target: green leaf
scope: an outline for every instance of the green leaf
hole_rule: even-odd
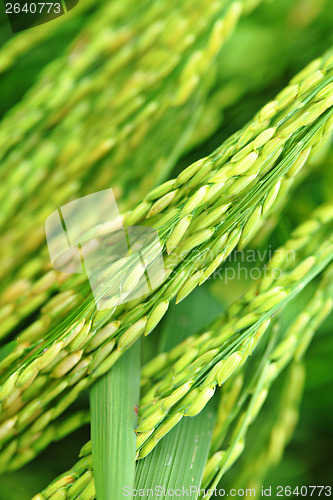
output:
[[[159,351],[161,352],[172,349],[176,345],[189,336],[197,332],[222,313],[224,309],[220,302],[215,299],[208,291],[208,284],[198,287],[185,299],[179,305],[171,304],[170,305],[161,335],[159,346]]]
[[[173,429],[160,442],[148,456],[138,462],[135,485],[137,492],[135,499],[142,498],[141,490],[153,489],[154,495],[150,493],[143,498],[155,498],[158,488],[163,491],[162,498],[175,498],[184,497],[193,499],[197,498],[205,465],[207,460],[211,441],[215,418],[215,413],[209,404],[201,414],[193,418],[185,418]],[[183,488],[187,490],[188,496],[184,493]],[[173,489],[175,495],[170,493]],[[170,494],[166,493],[169,488]]]
[[[141,353],[140,342],[136,342],[119,360],[108,373],[94,384],[90,392],[91,416],[91,431],[94,473],[96,491],[98,500],[123,500],[123,489],[124,485],[133,486],[135,475],[136,436],[135,429],[137,422],[137,406],[139,401],[140,379],[140,359]]]
[[[184,418],[167,434],[147,457],[139,461],[136,472],[135,488],[137,492],[135,498],[142,498],[143,490],[153,490],[154,496],[150,491],[144,498],[153,498],[157,491],[163,492],[163,498],[175,498],[184,497],[197,499],[203,473],[208,457],[215,420],[214,402],[211,402],[199,415],[193,418]],[[205,325],[209,321],[213,320],[221,311],[222,307],[209,293],[206,286],[198,289],[179,305],[170,307],[162,332],[159,351],[170,349]]]

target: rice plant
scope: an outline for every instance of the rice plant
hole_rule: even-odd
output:
[[[12,97],[1,106],[1,258],[0,320],[0,500],[33,500],[153,498],[159,487],[164,498],[176,498],[188,488],[192,499],[210,499],[220,488],[262,496],[265,488],[288,495],[322,484],[329,493],[329,473],[316,474],[321,459],[303,452],[304,472],[289,452],[310,442],[309,431],[302,419],[312,414],[306,404],[311,383],[324,393],[332,380],[329,362],[332,346],[327,333],[332,325],[333,291],[333,199],[332,195],[333,77],[332,13],[328,1],[283,0],[157,1],[103,3],[89,0],[40,30],[36,27],[9,36],[6,21],[1,27],[0,36],[7,39],[0,51],[0,67],[4,91]],[[45,220],[58,209],[77,199],[112,188],[121,215],[82,233],[81,258],[103,266],[93,291],[86,272],[75,273],[74,247],[61,257],[62,270],[53,269],[44,229]],[[121,258],[122,239],[117,232],[124,228],[129,243],[133,227],[155,232],[158,244],[150,239],[142,252],[130,251],[126,259]],[[324,382],[310,364],[321,345],[327,360]],[[149,269],[163,261],[163,270],[153,287]],[[17,83],[24,61],[32,61],[28,79]],[[332,422],[332,405],[318,398],[317,404]],[[117,257],[105,265],[101,259],[111,249]],[[318,451],[327,454],[327,441],[318,439]],[[56,43],[51,61],[47,56],[46,44]],[[316,411],[318,429],[329,427]],[[304,433],[298,438],[298,421]],[[57,466],[52,454],[59,455]]]

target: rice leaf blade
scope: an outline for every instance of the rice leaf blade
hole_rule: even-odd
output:
[[[177,493],[184,497],[183,489],[188,491],[188,498],[196,499],[198,494],[205,465],[207,461],[215,420],[215,413],[214,404],[210,403],[197,417],[184,419],[178,424],[163,438],[152,452],[145,458],[139,461],[136,471],[135,487],[137,491],[135,499],[142,498],[140,490],[151,490],[155,493],[157,487],[164,489],[162,498],[177,498]],[[194,294],[180,305],[176,307],[172,304],[162,330],[159,347],[160,352],[171,349],[180,342],[189,336],[208,321],[216,317],[221,311],[222,307],[209,293],[207,287],[196,290]],[[151,491],[143,498],[153,498]]]
[[[91,418],[91,433],[95,483],[98,500],[123,499],[123,486],[134,484],[135,470],[136,436],[134,431],[137,423],[137,414],[136,410],[139,400],[140,378],[140,359],[141,353],[140,342],[136,342],[125,354],[108,373],[94,384],[90,392]]]
[[[215,412],[210,404],[198,417],[183,420],[173,429],[167,435],[145,459],[139,461],[137,466],[135,488],[137,492],[135,499],[143,498],[140,490],[152,490],[156,495],[157,487],[163,488],[163,498],[176,498],[184,495],[183,488],[188,491],[188,498],[197,499],[204,468],[208,458],[215,418]],[[150,491],[144,498],[154,498]]]

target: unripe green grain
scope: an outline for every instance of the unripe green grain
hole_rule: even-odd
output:
[[[133,210],[127,214],[125,216],[125,223],[127,226],[131,226],[136,224],[146,217],[152,205],[152,203],[145,200],[140,204]]]
[[[183,270],[178,274],[170,280],[171,282],[167,287],[165,291],[165,296],[170,300],[177,292],[184,282],[188,276],[188,274],[189,274],[187,270]]]
[[[91,328],[92,323],[91,321],[87,323],[85,323],[85,324],[79,333],[67,346],[67,350],[70,352],[76,351],[82,348],[87,344],[88,338]]]
[[[181,212],[180,217],[184,217],[188,215],[201,205],[202,202],[208,190],[208,186],[204,185],[191,197],[188,200],[185,204]]]
[[[165,300],[158,303],[149,315],[148,318],[146,328],[145,335],[148,335],[157,325],[161,320],[167,311],[169,306],[169,300]]]
[[[189,347],[183,355],[174,363],[173,368],[173,372],[176,374],[181,373],[183,369],[187,366],[195,359],[199,352],[197,348],[193,347]]]
[[[302,151],[298,158],[289,170],[287,175],[290,177],[296,175],[303,167],[308,159],[312,149],[312,147],[311,146]]]
[[[90,482],[93,478],[93,474],[92,471],[87,471],[78,479],[70,487],[67,491],[67,498],[70,500],[77,498],[78,495],[80,495],[84,489]]]
[[[128,347],[137,340],[137,339],[145,330],[147,322],[147,318],[146,316],[140,319],[124,332],[120,337],[117,344],[117,349],[121,350]]]
[[[113,350],[115,346],[116,342],[115,338],[110,340],[106,342],[104,345],[100,346],[93,356],[89,368],[89,373],[93,372],[109,355]]]
[[[152,412],[145,418],[140,422],[136,430],[137,433],[141,433],[143,432],[145,433],[149,431],[157,425],[164,417],[167,411],[168,410],[164,410],[163,411],[161,407],[158,408]]]
[[[42,370],[44,369],[55,360],[59,353],[63,348],[65,343],[61,342],[56,342],[58,343],[53,344],[50,348],[46,349],[41,356],[37,358],[37,364],[36,366],[38,370]]]
[[[93,378],[97,378],[109,371],[109,370],[116,362],[120,357],[122,353],[119,349],[115,351],[111,352],[111,354],[93,371],[91,375]]]
[[[228,166],[232,170],[239,161],[253,152],[253,141],[251,142],[241,149],[234,155],[232,157],[230,160],[231,163],[224,166],[226,167]]]
[[[316,258],[313,256],[309,256],[290,273],[288,277],[290,281],[299,281],[315,266],[316,262]]]
[[[146,364],[144,366],[142,369],[141,373],[143,377],[147,377],[148,378],[152,377],[155,373],[157,373],[165,367],[168,363],[168,354],[163,352],[155,357],[150,361]]]
[[[205,162],[206,162],[207,158],[202,158],[188,167],[183,170],[178,176],[176,180],[176,185],[177,187],[186,183],[199,171]]]
[[[146,217],[147,219],[156,215],[162,211],[171,204],[178,192],[178,190],[174,190],[167,193],[155,202],[151,207]]]
[[[102,328],[101,330],[94,334],[92,338],[89,342],[87,348],[87,352],[90,352],[96,349],[102,345],[106,340],[111,340],[118,330],[120,326],[121,322],[118,320],[111,322]]]
[[[216,257],[210,266],[204,271],[200,280],[199,285],[201,285],[212,275],[225,259],[225,254],[222,252]]]
[[[191,231],[195,231],[199,229],[204,229],[216,223],[222,223],[222,217],[225,213],[229,206],[229,204],[224,204],[219,206],[213,210],[209,211],[205,211],[196,219],[195,223],[191,227]]]
[[[32,383],[37,376],[38,374],[38,358],[37,358],[29,365],[23,370],[18,379],[16,383],[17,388],[18,387],[23,387],[21,388],[27,387]]]
[[[187,188],[189,189],[193,189],[195,188],[205,180],[208,174],[211,170],[213,165],[212,162],[208,161],[204,163],[200,169],[194,176],[187,184]]]
[[[205,488],[206,487],[208,486],[221,466],[226,452],[221,450],[213,454],[209,459],[205,467],[202,479],[201,487]]]
[[[212,361],[215,356],[219,353],[219,349],[213,349],[204,353],[189,366],[189,371],[192,373],[201,370],[201,369],[206,367],[206,365]]]
[[[178,251],[182,254],[186,254],[196,247],[202,244],[206,241],[209,240],[215,231],[214,227],[209,229],[204,229],[195,233],[184,241],[180,246]]]
[[[243,440],[240,440],[237,444],[233,446],[231,454],[228,457],[225,462],[225,464],[226,470],[230,468],[237,460],[242,453],[245,447],[245,444]]]
[[[49,403],[62,393],[68,386],[68,382],[65,378],[64,380],[59,381],[59,383],[55,385],[51,386],[51,387],[47,392],[43,391],[42,395],[40,397],[40,401],[41,405],[46,405]]]
[[[215,387],[206,387],[208,388],[204,388],[198,392],[196,398],[184,412],[186,416],[191,417],[195,416],[202,411],[202,410],[213,396],[215,392]]]
[[[173,405],[175,404],[188,393],[192,386],[192,383],[188,382],[187,382],[173,391],[171,395],[164,399],[163,400],[161,410],[166,412],[166,411],[170,410]]]
[[[269,307],[270,308],[274,306],[269,305],[270,303],[274,304],[279,302],[282,298],[286,297],[286,293],[284,289],[281,287],[274,287],[274,288],[270,290],[255,297],[251,304],[251,309],[257,311],[260,307],[264,305],[266,311]]]
[[[256,179],[257,175],[244,175],[231,182],[228,186],[227,184],[226,195],[228,196],[232,196],[238,194],[248,188],[249,188],[250,184]]]
[[[200,282],[202,274],[201,270],[193,274],[182,286],[178,292],[176,298],[176,305],[189,295]]]
[[[14,389],[16,385],[16,383],[20,375],[19,371],[16,371],[4,382],[0,388],[0,401],[1,401],[6,398],[11,394]]]
[[[17,446],[17,441],[11,441],[2,451],[0,457],[0,465],[3,469],[5,465],[6,464],[12,459],[12,458],[15,453]]]
[[[64,489],[61,489],[57,491],[50,497],[49,496],[49,500],[66,500],[68,498],[67,493],[68,492]]]
[[[227,258],[237,245],[241,237],[242,233],[242,229],[240,228],[235,228],[230,234],[228,237],[225,247],[224,253],[225,255],[225,259]]]
[[[244,244],[254,231],[260,219],[262,211],[262,208],[260,204],[252,213],[249,218],[242,231],[242,234],[239,243],[241,247],[245,245]]]
[[[58,479],[45,489],[43,492],[46,498],[48,498],[59,489],[64,488],[69,485],[73,483],[75,479],[75,475],[66,473]]]
[[[136,441],[136,446],[139,450],[148,439],[154,431],[156,429],[154,428],[149,431],[150,432],[142,433],[138,433]]]
[[[232,169],[234,175],[242,175],[246,173],[255,163],[258,157],[258,153],[253,151],[247,155],[243,158],[233,164]],[[230,160],[233,161],[233,159]]]
[[[149,193],[146,197],[147,202],[148,201],[153,201],[165,195],[171,191],[175,185],[176,182],[175,179],[170,179],[172,180],[167,181],[164,183],[156,187],[156,188],[149,192]]]
[[[218,382],[218,373],[221,367],[223,366],[224,362],[223,360],[214,365],[212,369],[209,372],[208,376],[205,378],[203,387],[212,386],[216,386]]]
[[[149,454],[156,445],[156,443],[152,440],[148,440],[148,442],[143,445],[141,449],[137,452],[136,456],[136,460],[142,459],[143,458]]]
[[[265,105],[262,109],[259,114],[259,118],[262,122],[273,117],[272,116],[276,113],[278,109],[279,103],[277,100],[273,100],[275,101],[271,101]]]
[[[17,429],[21,429],[34,419],[42,412],[42,408],[39,400],[37,399],[36,399],[27,404],[21,411],[18,417],[17,425]]]
[[[130,271],[124,280],[121,285],[121,294],[124,294],[125,297],[129,292],[133,291],[143,275],[146,269],[142,262],[138,262]]]
[[[289,85],[284,89],[277,95],[277,99],[279,103],[279,109],[287,108],[297,97],[298,95],[299,86],[295,84],[293,85]]]
[[[306,78],[304,79],[299,88],[298,94],[300,96],[312,89],[323,79],[324,75],[322,71],[321,70],[317,70]]]
[[[53,410],[48,410],[36,420],[33,424],[31,428],[31,431],[33,434],[38,432],[44,428],[50,423],[53,418]]]
[[[237,321],[235,324],[235,330],[241,330],[255,323],[260,317],[260,315],[256,313],[248,313]]]
[[[70,354],[60,361],[52,371],[50,375],[51,377],[56,378],[60,378],[62,377],[72,369],[80,360],[82,356],[84,350],[80,350]]]
[[[226,257],[230,254],[226,250],[226,245],[228,241],[229,237],[229,233],[224,233],[221,235],[217,236],[216,241],[212,247],[213,256],[221,252],[225,254],[225,258]],[[237,231],[233,234],[239,234],[239,239],[241,235],[241,230],[235,230]],[[228,247],[230,246],[229,244]]]
[[[94,480],[92,478],[89,483],[80,494],[80,500],[92,500],[96,498],[96,493]]]
[[[17,416],[15,416],[3,422],[0,426],[0,441],[4,441],[2,440],[11,432],[15,425],[17,421]]]
[[[83,319],[83,320],[75,322],[72,326],[69,327],[61,338],[61,340],[63,343],[64,347],[65,347],[79,334],[85,323],[85,319]]]
[[[256,150],[263,146],[272,138],[276,131],[275,127],[271,127],[259,134],[253,142],[253,149]]]
[[[89,380],[86,378],[81,380],[72,388],[70,388],[70,392],[69,392],[55,405],[54,410],[54,418],[56,418],[75,401],[78,396],[89,386]]]
[[[71,386],[75,385],[76,383],[88,374],[88,370],[92,361],[92,356],[87,356],[79,362],[71,372],[68,377],[68,385]]]
[[[238,352],[234,352],[221,364],[220,368],[217,374],[217,382],[220,387],[232,374],[233,374],[240,364],[242,360],[242,355]]]
[[[259,144],[263,136],[260,137],[271,124],[266,122],[272,117],[272,123],[277,123],[276,119],[280,120],[281,117],[284,124],[283,119],[284,116],[281,112],[278,116],[274,116],[277,109],[281,110],[281,102],[277,99],[274,105],[274,101],[267,106],[259,113],[257,118],[253,121],[252,125],[245,130],[240,132],[231,142],[233,141],[234,143],[221,148],[215,156],[216,156],[213,163],[217,173],[218,173],[218,169],[223,169],[223,166],[220,162],[220,158],[224,158],[223,162],[224,161],[230,161],[230,157],[234,155],[236,158],[237,152],[238,154],[237,148],[245,146],[244,150],[240,154],[237,160],[241,162],[247,156],[241,156],[247,151],[246,147],[249,146],[247,142],[257,135],[257,139],[253,139]],[[313,106],[314,98],[309,99],[309,101],[306,105],[306,109],[301,109],[304,105],[302,100],[295,102],[295,104],[292,108],[293,114],[289,123],[285,122],[286,126],[282,132],[286,133],[286,128],[289,133],[292,129],[291,126],[296,127],[297,131],[299,126],[305,127],[304,132],[304,136],[314,128],[313,121],[317,117],[321,116],[323,109],[331,103],[324,96],[325,103],[318,103],[318,106]],[[265,170],[267,174],[270,169],[272,169],[272,172],[268,174],[273,176],[271,177],[274,178],[274,183],[279,181],[284,177],[278,175],[279,169],[275,169],[275,165],[274,162],[277,161],[277,157],[268,169],[268,163],[263,162],[263,151],[261,151],[259,156],[255,163],[255,173],[253,173],[253,177],[252,181],[246,179],[248,183],[245,187],[250,190],[252,185],[259,186],[256,179],[263,179],[264,174]],[[265,143],[264,148],[266,152],[270,151],[270,147],[274,152],[274,156],[277,151],[282,152],[281,147],[285,150],[285,138],[278,140],[279,135],[275,138],[271,139],[270,138],[268,143]],[[302,143],[299,143],[297,137],[293,135],[288,136],[288,150],[292,153],[298,151],[300,152],[308,147],[305,143],[302,149]],[[189,273],[189,271],[186,267],[185,260],[181,268],[183,273],[184,273],[179,281],[178,278],[179,274],[177,269],[177,275],[176,279],[172,278],[170,286],[174,287],[173,289],[169,288],[165,291],[172,294],[177,286],[181,286],[181,282],[184,277],[185,280]],[[189,201],[194,199],[198,192],[191,192],[187,194],[186,190],[187,186],[184,186],[184,193],[182,192],[177,199],[175,203],[179,203],[179,208],[186,205]],[[244,215],[241,220],[231,218],[228,213],[226,216],[227,220],[227,230],[232,231],[236,223],[243,227],[247,220],[247,215]],[[194,179],[195,176],[198,175],[192,183],[196,185],[197,182],[200,175],[202,175],[202,170],[200,173],[200,166],[197,165],[193,170],[193,165],[187,172],[186,176],[191,172],[189,177],[186,182],[191,182],[190,179]],[[78,300],[78,296],[77,296],[71,292],[66,295],[60,295],[61,299],[65,301],[65,307],[69,307],[69,305]],[[52,314],[59,313],[60,309],[57,308],[64,306],[56,301],[60,299],[54,300],[47,305],[51,309],[48,311]],[[275,302],[269,302],[269,300],[276,299],[276,297],[271,297],[267,302],[258,307],[260,308],[255,310],[255,312],[266,312],[265,308],[269,308],[274,307]],[[300,248],[308,243],[305,238],[303,241],[293,241],[291,245],[294,248]],[[326,258],[330,253],[331,249],[327,245],[325,248],[321,246],[322,255],[326,255]],[[235,183],[239,182],[239,179],[235,181],[233,179],[228,186],[228,190],[231,189],[232,190],[227,192],[228,194],[233,193],[232,189],[235,189],[234,181]],[[260,193],[258,188],[258,194],[262,195],[262,202],[267,193],[263,187]],[[140,220],[147,214],[152,204],[148,202],[148,207],[143,211],[143,215]],[[233,202],[232,211],[229,213],[236,213],[237,205]],[[126,328],[131,328],[131,324],[125,324],[124,326],[125,336],[128,331]],[[216,243],[217,234],[212,240],[208,242],[211,247],[212,243]],[[315,138],[316,142],[320,138],[321,130],[318,130],[317,135]],[[304,73],[304,75],[311,75],[311,71],[317,71],[320,66],[319,66],[307,73]],[[206,263],[200,260],[200,266],[205,266],[203,270],[207,269]],[[237,201],[237,196],[235,196],[235,203],[239,203],[240,208],[243,200]],[[201,200],[197,206],[201,207],[204,203],[203,201],[207,195]],[[290,99],[288,92],[291,93],[289,88],[288,91],[283,97]],[[298,119],[294,117],[298,117],[297,113],[299,113],[301,120],[295,124]],[[199,267],[191,269],[191,273],[196,272]],[[67,402],[75,395],[75,391],[73,391]],[[247,211],[244,211],[244,214],[248,214],[250,211],[247,206]],[[241,146],[241,141],[246,139],[246,142]],[[231,251],[230,246],[229,248],[230,240],[227,244],[228,246],[228,250]],[[125,347],[131,344],[127,340]],[[181,177],[184,182],[184,177],[179,176],[177,183]],[[97,148],[92,148],[91,154],[96,149]],[[171,228],[176,223],[172,222],[171,224]],[[320,120],[324,123],[324,116]],[[204,182],[207,182],[206,178],[201,180]],[[64,361],[60,359],[57,361],[60,363]],[[67,343],[74,339],[69,340],[67,337]],[[88,382],[82,381],[87,386]],[[170,272],[172,272],[174,268],[170,268]],[[60,404],[58,407],[58,412],[61,407]],[[302,84],[302,80],[299,80],[301,86]],[[235,191],[234,194],[236,195],[239,193]],[[160,196],[164,196],[168,193],[165,193]],[[208,210],[209,207],[202,207]],[[320,84],[324,86],[324,81]],[[261,311],[260,307],[265,307]],[[45,308],[46,313],[49,308]],[[56,390],[53,386],[52,391]],[[228,154],[226,154],[227,148],[228,150]],[[263,186],[267,185],[263,182]],[[283,293],[287,293],[284,289]],[[80,390],[83,386],[79,386]],[[280,130],[277,130],[278,135]],[[326,95],[330,98],[329,94]],[[251,152],[247,153],[251,155]],[[207,172],[209,169],[207,166]],[[285,171],[289,171],[286,168]],[[243,350],[241,354],[244,354]],[[109,362],[109,360],[105,360],[105,361]],[[169,296],[166,297],[168,300]],[[320,65],[322,62],[320,60]],[[295,159],[296,154],[294,154]],[[244,180],[242,178],[242,183]],[[195,209],[193,207],[193,212]],[[122,97],[125,98],[125,95]],[[68,335],[68,332],[65,333]],[[42,400],[42,397],[39,399]],[[199,65],[200,67],[201,61]],[[283,301],[283,297],[281,300]],[[63,401],[62,404],[64,406]],[[266,298],[267,301],[267,295]]]
[[[281,178],[273,187],[268,193],[265,198],[265,200],[262,207],[262,213],[265,214],[268,212],[274,203],[279,192],[281,184]]]
[[[155,444],[171,430],[180,421],[183,416],[182,412],[179,411],[174,414],[165,422],[160,426],[159,427],[152,438]]]
[[[168,255],[169,254],[176,248],[178,244],[181,240],[186,232],[190,224],[192,219],[192,215],[188,215],[184,217],[176,224],[176,225],[172,231],[166,242],[166,247]]]

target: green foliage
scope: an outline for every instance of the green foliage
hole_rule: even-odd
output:
[[[140,342],[137,342],[121,359],[110,372],[93,386],[90,392],[92,448],[95,474],[94,475],[96,490],[98,498],[108,500],[111,496],[115,499],[121,499],[123,495],[123,485],[134,487],[136,443],[135,429],[137,420],[136,408],[139,402],[140,378],[140,359],[141,355]]]
[[[256,0],[175,0],[106,2],[82,1],[67,15],[38,29],[11,35],[5,20],[0,24],[2,89],[0,145],[1,246],[0,329],[0,470],[0,499],[15,500],[30,498],[40,489],[34,500],[87,499],[120,498],[123,486],[176,488],[186,484],[207,487],[255,487],[259,493],[261,485],[327,483],[330,475],[319,456],[328,457],[326,434],[331,433],[332,405],[326,397],[332,383],[331,360],[333,225],[333,141],[333,16],[329,0],[286,0],[267,2]],[[51,269],[42,227],[47,215],[71,200],[112,186],[126,226],[145,225],[158,230],[167,274],[158,288],[131,302],[120,304],[112,297],[113,307],[99,312],[85,275],[61,273]],[[116,265],[115,276],[99,287],[100,298],[107,297],[114,280],[121,279],[120,296],[135,287],[139,278],[138,257],[134,254],[126,264]],[[89,397],[91,406],[91,440],[82,447],[78,463],[67,450],[77,450],[88,437],[77,430],[90,422]],[[240,269],[245,274],[227,283],[228,271]],[[64,445],[64,463],[51,459]],[[157,258],[151,247],[146,266]],[[252,251],[255,259],[243,260]],[[138,422],[133,408],[138,404]]]

